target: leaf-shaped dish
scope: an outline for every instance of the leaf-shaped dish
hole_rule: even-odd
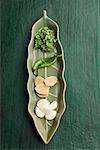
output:
[[[59,28],[57,24],[47,16],[46,12],[44,9],[44,14],[42,18],[41,18],[33,25],[32,29],[31,38],[28,48],[28,54],[27,65],[29,76],[27,87],[29,95],[29,98],[28,111],[33,119],[37,130],[45,143],[46,144],[48,144],[51,139],[56,131],[59,125],[61,117],[63,114],[65,110],[66,105],[65,104],[65,94],[66,84],[64,78],[64,69],[65,71],[64,56],[63,49],[59,39]],[[56,45],[56,49],[57,53],[62,55],[62,57],[58,58],[56,62],[51,66],[47,68],[46,67],[38,70],[38,75],[40,75],[44,77],[51,76],[57,76],[58,78],[58,82],[55,86],[51,88],[49,93],[48,100],[51,102],[55,100],[58,102],[57,113],[56,117],[54,120],[50,121],[48,121],[44,118],[41,119],[37,117],[34,111],[35,107],[37,102],[40,98],[35,94],[34,89],[34,85],[35,77],[33,73],[32,72],[32,62],[34,62],[38,59],[36,58],[41,58],[41,56],[45,55],[45,57],[52,55],[50,54],[52,53],[47,53],[43,54],[40,50],[33,50],[34,40],[35,33],[43,26],[47,26],[55,32],[56,40],[57,38]]]

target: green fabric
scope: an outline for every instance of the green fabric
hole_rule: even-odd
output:
[[[1,70],[1,102],[2,106],[1,113],[1,150],[8,149],[23,150],[84,150],[99,150],[100,148],[99,142],[100,138],[100,80],[100,41],[99,37],[100,35],[100,31],[99,0],[2,0],[1,3],[1,47]],[[60,28],[60,38],[64,49],[65,57],[66,68],[65,73],[65,77],[67,84],[66,98],[67,108],[61,120],[61,123],[58,129],[51,142],[47,146],[43,143],[35,128],[33,121],[27,111],[28,99],[27,84],[28,76],[26,64],[27,54],[27,48],[30,38],[30,34],[31,28],[33,23],[39,19],[42,15],[43,9],[46,9],[48,14],[51,18],[57,22]]]

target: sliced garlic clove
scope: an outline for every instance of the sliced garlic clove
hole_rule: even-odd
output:
[[[43,118],[45,114],[36,106],[35,110],[36,114],[39,118]]]
[[[56,116],[57,112],[53,110],[53,111],[50,112],[52,113],[45,115],[45,117],[48,121],[49,120],[53,120]]]
[[[51,110],[49,106],[50,102],[49,101],[45,99],[42,99],[38,101],[37,105],[44,114],[48,114],[51,113]]]
[[[50,114],[52,111],[49,106],[50,105],[44,105],[44,106],[40,108],[42,112],[46,115]]]
[[[48,86],[52,87],[53,86],[57,83],[57,77],[55,76],[49,76],[51,77],[47,77],[44,81],[45,85]]]
[[[47,95],[49,92],[49,87],[47,86],[43,83],[42,84],[38,84],[35,88],[35,89],[37,93]]]
[[[57,108],[57,101],[53,101],[49,106],[51,110],[52,108],[52,110]]]
[[[47,106],[47,108],[50,103],[48,100],[44,99],[40,99],[37,103],[37,106],[40,108],[44,108],[42,107]]]
[[[35,85],[42,84],[44,82],[44,78],[40,76],[37,76],[35,79]]]

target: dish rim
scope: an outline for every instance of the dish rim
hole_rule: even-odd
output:
[[[27,90],[29,95],[28,110],[28,111],[32,118],[34,122],[36,128],[39,134],[43,140],[45,144],[48,144],[54,135],[58,128],[60,124],[61,120],[62,117],[65,111],[66,107],[65,99],[66,83],[64,75],[65,71],[65,64],[64,55],[64,51],[61,43],[59,37],[59,27],[57,23],[47,16],[47,13],[45,9],[43,12],[44,15],[36,22],[32,25],[31,32],[31,37],[28,47],[28,51],[27,64],[27,68],[29,76],[28,77],[27,86]],[[31,79],[33,75],[31,70],[29,66],[29,62],[31,54],[30,56],[30,46],[34,38],[33,33],[34,28],[38,23],[40,20],[45,19],[43,18],[47,19],[46,18],[48,19],[56,25],[57,29],[57,40],[61,48],[62,56],[63,67],[62,74],[62,79],[64,83],[64,86],[62,99],[64,106],[62,111],[57,121],[57,124],[52,134],[48,140],[44,140],[46,139],[44,138],[39,130],[39,128],[38,128],[36,123],[34,119],[34,117],[31,111],[29,105],[30,107],[30,102],[32,101],[32,97],[31,92],[29,87],[30,79]]]

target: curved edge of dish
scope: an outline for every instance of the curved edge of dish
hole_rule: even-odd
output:
[[[66,107],[65,98],[66,84],[64,76],[65,68],[64,53],[62,45],[59,38],[59,27],[57,23],[47,16],[46,10],[44,10],[44,16],[38,20],[35,24],[33,24],[31,31],[31,39],[28,46],[28,53],[27,64],[27,68],[29,76],[27,83],[27,89],[29,96],[28,111],[32,118],[34,122],[36,128],[39,133],[45,144],[48,144],[52,138],[58,128],[60,124],[60,122],[64,112],[65,112]],[[30,68],[29,61],[31,56],[30,51],[30,46],[34,37],[33,34],[34,27],[37,25],[40,20],[44,18],[44,17],[49,19],[50,20],[56,25],[57,29],[57,39],[59,44],[61,48],[62,54],[63,68],[62,73],[62,77],[64,84],[63,95],[63,99],[62,97],[64,105],[64,106],[63,110],[60,115],[57,122],[57,125],[53,133],[49,139],[47,140],[45,140],[45,139],[41,133],[37,126],[37,124],[34,118],[34,116],[31,111],[30,108],[30,104],[32,100],[32,92],[30,88],[29,89],[31,79],[32,79],[33,74],[32,73],[32,69]]]

